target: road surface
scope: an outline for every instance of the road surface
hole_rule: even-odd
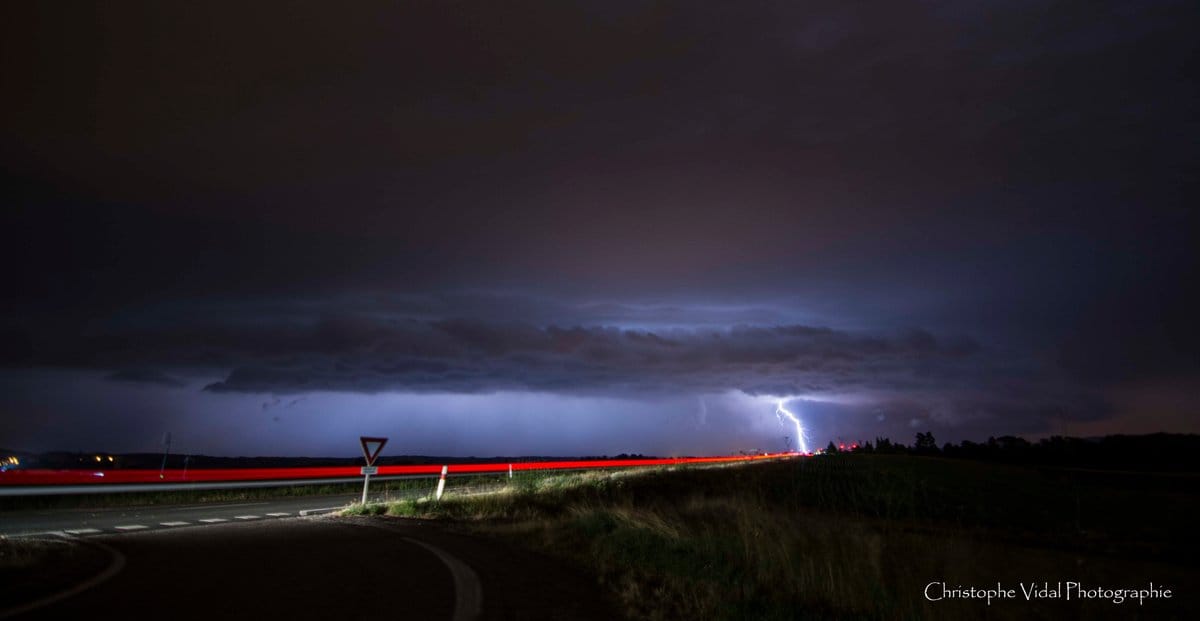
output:
[[[328,495],[292,496],[223,502],[195,502],[182,504],[134,506],[103,508],[85,508],[0,511],[0,536],[15,537],[49,534],[64,534],[82,536],[230,522],[309,516],[336,511],[361,500],[361,492]],[[373,492],[369,497],[370,503],[427,497],[433,490],[432,484],[428,490],[389,490]],[[499,485],[484,483],[454,486],[447,493],[456,495],[471,494],[499,489]]]
[[[456,621],[518,619],[612,619],[617,617],[601,595],[595,579],[557,561],[511,547],[505,543],[451,532],[435,523],[389,518],[345,518],[327,515],[223,522],[95,534],[78,539],[78,545],[98,548],[110,555],[100,581],[83,591],[56,599],[12,617],[22,619],[103,618],[108,619],[160,618],[171,619],[436,619]]]
[[[61,532],[78,536],[168,528],[198,525],[304,516],[337,510],[361,499],[356,493],[330,496],[280,497],[238,502],[102,508],[7,511],[0,513],[0,535],[12,537]]]

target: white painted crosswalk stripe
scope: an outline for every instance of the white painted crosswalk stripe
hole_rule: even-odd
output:
[[[120,531],[127,531],[140,530],[149,528],[148,526],[137,524],[132,525],[123,525],[115,526],[114,529]]]
[[[268,513],[265,515],[272,517],[280,517],[292,515],[290,513],[286,512],[275,512],[273,513]]]
[[[240,516],[235,516],[235,519],[242,520],[249,520],[260,519],[262,516],[254,515],[244,515]]]
[[[229,521],[227,519],[219,518],[210,518],[206,519],[200,519],[199,521],[203,523],[208,523],[208,524],[225,522]]]
[[[70,529],[63,531],[69,534],[73,535],[96,534],[102,532],[101,530],[93,528],[83,528],[81,529]]]
[[[190,522],[184,521],[172,521],[168,522],[161,522],[160,525],[164,526],[173,527],[190,525]]]

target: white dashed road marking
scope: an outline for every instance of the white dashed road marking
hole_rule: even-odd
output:
[[[179,527],[193,525],[198,522],[204,524],[214,524],[228,522],[232,519],[244,521],[263,519],[262,515],[238,515],[231,518],[206,518],[193,521],[184,521],[180,520],[159,522],[158,527]],[[78,528],[76,529],[66,529],[60,532],[75,536],[102,534],[104,530],[96,528]],[[151,529],[151,526],[139,524],[128,524],[110,527],[115,531],[126,532]],[[291,512],[272,512],[264,514],[266,517],[277,518],[295,515]],[[330,508],[328,509],[305,510],[298,512],[302,516],[316,512],[324,512],[338,508]]]
[[[316,514],[325,513],[342,510],[345,506],[338,506],[336,507],[332,507],[313,509],[302,510],[298,512],[300,516],[305,517]]]

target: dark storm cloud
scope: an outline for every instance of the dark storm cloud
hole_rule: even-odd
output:
[[[123,369],[109,375],[106,378],[112,381],[153,384],[162,386],[181,387],[185,385],[183,381],[160,371],[152,369]]]
[[[136,377],[150,380],[168,373],[144,371],[154,364],[174,375],[223,373],[225,378],[206,387],[209,392],[284,395],[315,392],[472,394],[523,391],[580,396],[646,399],[739,391],[749,395],[796,396],[849,404],[816,408],[843,417],[840,428],[832,418],[815,428],[841,429],[863,417],[863,428],[906,431],[912,425],[954,429],[971,436],[1000,421],[1010,430],[1045,430],[1048,421],[1092,421],[1110,411],[1092,392],[1059,381],[1053,368],[1039,368],[1039,362],[983,346],[964,336],[938,336],[923,330],[858,332],[800,325],[664,326],[655,329],[542,325],[514,320],[418,319],[394,315],[396,302],[376,306],[359,299],[357,315],[319,310],[324,306],[345,307],[351,304],[265,302],[238,309],[210,307],[190,319],[161,315],[155,320],[115,326],[83,346],[96,367],[119,365],[143,369]],[[461,294],[500,316],[512,315],[502,304],[520,297]],[[141,325],[174,325],[173,329],[152,333],[138,332]],[[262,404],[263,411],[292,400],[275,396]],[[437,301],[407,299],[405,306],[427,308]],[[127,343],[154,343],[156,347],[131,348]],[[628,315],[641,320],[645,314],[637,308]],[[278,313],[272,321],[261,320],[269,310]],[[611,305],[600,305],[605,315],[615,312]],[[124,372],[109,379],[128,379]]]
[[[476,316],[453,319],[414,318],[397,312],[398,308],[436,309],[444,297],[329,301],[265,300],[252,304],[214,304],[151,308],[92,327],[84,337],[61,338],[57,329],[46,330],[34,344],[41,357],[9,364],[125,369],[112,379],[153,381],[167,371],[189,373],[234,369],[226,380],[210,386],[210,390],[284,393],[308,390],[476,392],[519,389],[600,394],[740,390],[752,394],[794,394],[798,392],[900,389],[939,381],[964,386],[976,380],[979,368],[993,362],[976,362],[982,347],[966,336],[937,337],[923,330],[857,332],[801,325],[757,325],[732,321],[714,327],[712,319],[771,314],[764,309],[708,307],[689,312],[686,306],[643,307],[627,304],[548,304],[511,295],[462,294],[452,298],[465,310],[468,298],[477,304]],[[564,317],[601,317],[616,321],[569,324],[539,323],[517,319],[522,308],[535,306],[561,309]],[[635,327],[647,323],[660,323],[656,328]]]
[[[499,324],[457,320],[430,322],[402,321],[386,322],[327,317],[305,337],[278,339],[288,349],[237,366],[226,380],[207,387],[217,391],[292,392],[308,390],[476,392],[517,389],[572,393],[711,392],[738,389],[748,393],[788,394],[882,388],[947,379],[937,370],[951,361],[971,356],[978,346],[967,340],[941,342],[926,332],[914,332],[894,338],[866,337],[806,326],[736,327],[726,330],[679,329],[657,332],[596,327],[541,327],[518,323]],[[932,375],[919,379],[914,372]],[[232,359],[242,352],[229,352]]]
[[[1200,374],[1197,210],[1197,12],[1190,2],[911,2],[875,6],[817,3],[360,3],[334,11],[322,3],[106,3],[70,13],[36,2],[3,6],[0,139],[3,256],[10,277],[0,315],[0,361],[9,368],[76,367],[141,381],[203,370],[227,376],[211,390],[265,392],[518,389],[615,394],[682,388],[794,394],[834,390],[875,394],[912,419],[938,412],[1005,411],[1030,429],[1061,404],[1082,417],[1110,412],[1101,396],[1133,382],[1169,379],[1193,386]]]
[[[715,328],[702,321],[718,311],[699,309],[700,323],[644,329],[597,325],[562,326],[509,319],[418,319],[394,314],[395,304],[359,300],[357,314],[333,311],[351,303],[262,302],[258,305],[190,307],[140,314],[137,320],[94,327],[88,338],[39,342],[39,350],[50,356],[28,363],[45,366],[65,364],[98,368],[125,368],[111,379],[151,381],[167,377],[166,371],[188,373],[233,368],[225,380],[207,387],[215,391],[291,393],[314,390],[361,391],[479,392],[520,389],[553,392],[611,395],[689,391],[714,392],[734,389],[753,394],[792,394],[839,391],[909,391],[941,382],[946,389],[969,389],[981,370],[995,363],[980,359],[981,347],[967,336],[937,337],[923,330],[860,333],[800,325],[737,325]],[[574,307],[577,315],[591,312],[645,321],[647,310],[605,304]],[[514,316],[503,304],[518,297],[473,295],[489,315]],[[668,319],[687,312],[672,306],[664,311]]]

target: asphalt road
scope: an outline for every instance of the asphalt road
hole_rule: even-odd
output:
[[[472,619],[613,619],[617,616],[600,594],[596,580],[552,559],[517,549],[503,542],[454,533],[435,523],[389,518],[346,518],[328,516],[236,521],[92,535],[78,540],[78,544],[102,549],[111,557],[99,580],[79,591],[58,597],[14,617],[22,619],[102,618],[115,619],[430,619],[465,621]]]
[[[88,508],[24,510],[0,511],[0,536],[14,537],[64,533],[74,536],[92,536],[106,533],[135,531],[218,523],[307,516],[335,511],[361,499],[360,491],[333,495],[293,496],[224,502],[195,502],[183,504]],[[431,480],[428,489],[372,491],[369,496],[370,503],[428,496],[437,482]],[[473,482],[447,487],[447,494],[470,494],[497,489],[497,484]]]
[[[240,502],[103,508],[8,511],[0,513],[0,534],[11,537],[60,532],[78,536],[89,536],[105,533],[124,532],[232,522],[271,519],[309,515],[336,510],[360,499],[356,494],[331,496],[284,497]]]

